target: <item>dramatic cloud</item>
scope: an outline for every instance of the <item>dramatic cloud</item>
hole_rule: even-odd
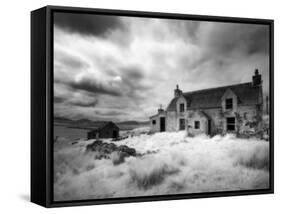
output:
[[[54,15],[55,25],[62,28],[71,33],[77,33],[87,35],[102,36],[109,31],[113,30],[114,28],[121,27],[121,24],[118,17],[114,16],[95,15],[95,16],[89,14],[85,14],[63,13],[55,13]]]
[[[208,34],[213,36],[204,36],[204,34],[201,34],[201,40],[203,44],[207,46],[207,47],[213,54],[224,55],[230,55],[234,52],[240,52],[247,54],[264,53],[268,54],[269,40],[269,27],[258,25],[238,24],[220,23],[222,24],[212,23],[209,28],[211,29],[206,28]],[[202,29],[202,33],[204,33],[204,29]]]
[[[268,95],[269,87],[269,27],[264,25],[176,20],[92,15],[84,14],[56,13],[54,21],[54,45],[55,115],[71,118],[84,118],[96,120],[111,120],[115,121],[132,120],[148,120],[149,116],[155,113],[161,103],[165,108],[173,96],[174,89],[177,83],[183,91],[190,91],[246,82],[250,82],[255,68],[259,69],[263,79],[264,96]]]
[[[97,81],[90,79],[84,78],[79,81],[75,82],[71,82],[70,85],[72,87],[75,89],[82,90],[94,93],[107,94],[115,96],[120,96],[121,94],[121,93],[115,90],[114,89],[114,88],[103,84]]]
[[[86,100],[82,101],[83,100],[79,100],[75,101],[70,101],[69,104],[70,104],[82,107],[94,107],[98,104],[98,100],[90,101]]]

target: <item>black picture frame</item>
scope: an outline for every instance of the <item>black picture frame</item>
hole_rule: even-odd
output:
[[[47,6],[31,12],[31,201],[45,207],[54,207],[103,204],[168,200],[216,197],[237,196],[246,195],[265,194],[274,193],[274,74],[274,21],[267,19],[257,19],[230,17],[179,14],[150,12],[145,12],[118,10],[82,8],[76,7]],[[85,13],[134,17],[167,18],[172,19],[193,20],[219,22],[243,23],[269,25],[270,29],[270,74],[269,78],[270,88],[270,167],[270,185],[268,189],[256,190],[230,191],[186,194],[136,197],[131,197],[104,199],[96,199],[73,201],[65,201],[55,202],[53,199],[53,148],[52,144],[53,128],[53,34],[53,12],[76,13]]]

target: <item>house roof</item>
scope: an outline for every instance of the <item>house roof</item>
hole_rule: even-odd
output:
[[[118,128],[119,128],[116,124],[110,121],[100,121],[97,123],[93,126],[92,126],[90,131],[95,131],[103,129],[106,125],[111,124],[112,124]]]
[[[220,107],[221,107],[221,99],[224,94],[226,90],[230,89],[235,93],[238,98],[239,104],[246,105],[254,105],[259,103],[259,99],[261,87],[253,87],[251,82],[247,83],[238,84],[220,87],[201,90],[183,93],[183,95],[187,101],[187,109],[213,108]],[[169,111],[176,111],[176,104],[178,97],[172,99],[168,106],[166,110]]]
[[[151,119],[158,116],[160,114],[156,113],[158,114],[155,114],[149,117]]]

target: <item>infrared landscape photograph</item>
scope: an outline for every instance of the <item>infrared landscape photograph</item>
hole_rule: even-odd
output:
[[[122,16],[64,12],[55,12],[53,16],[54,45],[53,64],[54,68],[53,105],[53,197],[55,201],[87,200],[147,196],[153,196],[269,189],[270,183],[270,32],[269,25],[244,23]]]

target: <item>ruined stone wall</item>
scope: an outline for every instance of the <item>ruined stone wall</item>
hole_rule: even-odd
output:
[[[236,114],[237,124],[237,130],[236,130],[238,134],[246,134],[251,132],[253,133],[257,132],[261,129],[262,119],[260,114],[261,113],[257,111],[257,107],[255,106],[243,106],[239,107]]]
[[[258,131],[259,127],[261,123],[261,119],[258,114],[256,106],[252,105],[254,106],[238,106],[236,110],[237,111],[231,111],[223,112],[222,115],[223,115],[222,120],[223,131],[222,134],[226,134],[227,132],[227,117],[235,117],[235,124],[236,122],[235,131],[232,132],[236,134],[241,134],[249,132],[253,132]]]

